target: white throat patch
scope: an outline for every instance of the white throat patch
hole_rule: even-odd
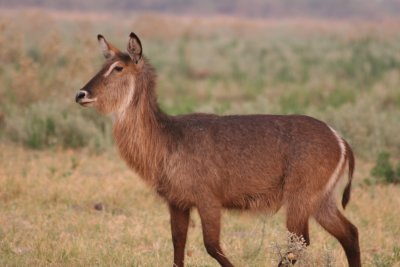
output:
[[[132,76],[130,79],[130,86],[128,94],[119,108],[117,112],[116,117],[118,120],[122,119],[125,117],[126,111],[130,105],[132,101],[134,95],[135,89],[135,80]]]

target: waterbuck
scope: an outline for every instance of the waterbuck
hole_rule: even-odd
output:
[[[121,156],[131,168],[153,188],[168,203],[174,251],[174,266],[184,266],[184,254],[190,211],[197,208],[201,221],[204,242],[207,252],[222,266],[233,266],[220,247],[220,218],[222,209],[249,209],[272,213],[285,206],[287,213],[287,230],[304,238],[306,243],[310,243],[308,224],[310,217],[314,217],[318,223],[342,244],[350,267],[361,267],[357,228],[342,215],[336,204],[334,189],[343,173],[348,168],[348,181],[342,197],[343,209],[349,201],[354,164],[353,152],[348,143],[333,129],[323,122],[310,117],[298,115],[243,115],[220,116],[212,114],[192,114],[176,116],[169,116],[160,109],[156,97],[156,75],[154,69],[143,55],[141,42],[135,33],[130,33],[126,54],[106,41],[102,35],[98,35],[98,40],[107,61],[102,68],[76,95],[76,102],[83,106],[94,106],[101,114],[113,114],[113,134]]]

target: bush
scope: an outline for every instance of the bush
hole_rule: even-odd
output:
[[[79,148],[87,146],[98,151],[107,147],[112,143],[110,123],[104,119],[101,122],[93,120],[89,115],[91,111],[77,108],[75,112],[67,106],[51,104],[53,103],[36,103],[26,108],[26,110],[18,112],[13,112],[14,116],[10,117],[6,122],[6,134],[12,139],[25,145],[30,148],[37,149],[43,149],[49,147],[60,146],[66,148]]]
[[[400,175],[400,163],[399,161],[396,169],[396,175],[399,179]]]
[[[26,133],[26,137],[24,141],[29,147],[38,149],[47,146],[51,145],[56,138],[55,125],[54,118],[50,117],[39,117],[34,114],[26,121],[24,129]]]
[[[377,158],[376,165],[372,168],[371,173],[371,175],[379,180],[379,182],[390,183],[400,183],[400,162],[397,168],[397,171],[395,172],[390,161],[390,154],[387,152],[380,152]]]
[[[299,266],[309,266],[310,262],[308,258],[307,250],[307,246],[304,238],[300,237],[293,233],[287,232],[286,240],[275,241],[271,243],[271,247],[275,256],[276,261],[283,266],[294,266],[294,263]]]

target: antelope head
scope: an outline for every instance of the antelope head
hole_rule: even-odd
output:
[[[135,91],[135,79],[136,75],[143,66],[142,49],[140,40],[135,33],[131,32],[127,47],[127,53],[122,52],[106,41],[106,39],[101,35],[96,36],[106,61],[100,71],[81,89],[76,93],[75,101],[84,107],[91,106],[95,107],[100,113],[107,114],[124,112],[131,102]]]

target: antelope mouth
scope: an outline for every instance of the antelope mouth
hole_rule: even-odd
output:
[[[82,89],[78,91],[75,97],[75,102],[83,106],[89,106],[98,100],[96,99],[98,98],[89,98],[89,94],[86,90],[82,90]]]
[[[79,105],[80,104],[82,106],[87,107],[93,105],[94,101],[95,103],[97,99],[84,99],[77,101]]]

